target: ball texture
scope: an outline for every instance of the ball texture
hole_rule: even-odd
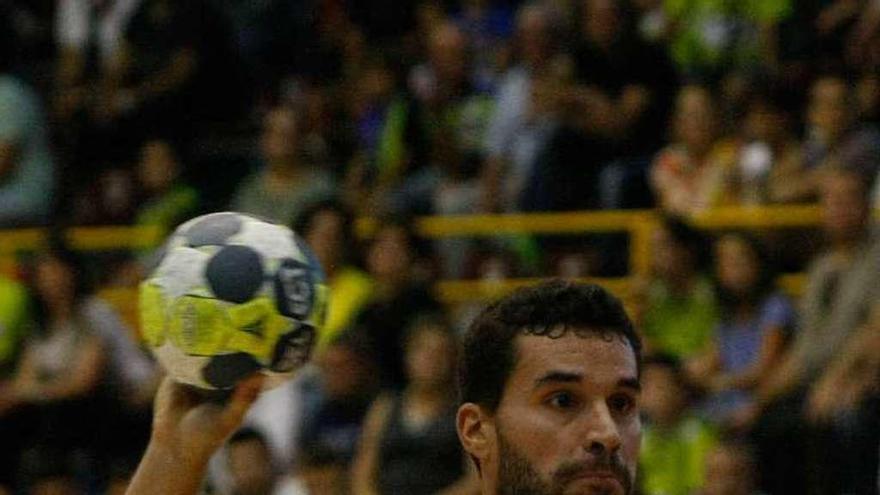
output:
[[[267,387],[276,386],[292,376],[308,360],[326,311],[327,291],[322,270],[314,255],[296,234],[286,227],[243,214],[226,212],[201,216],[181,225],[164,245],[156,267],[140,287],[140,310],[143,336],[148,346],[169,374],[179,382],[210,390],[229,390],[241,379],[257,371],[267,375]]]

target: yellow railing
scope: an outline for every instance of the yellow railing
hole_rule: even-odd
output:
[[[651,259],[651,233],[660,217],[655,210],[519,214],[505,215],[469,215],[419,218],[416,222],[417,231],[427,238],[468,237],[486,237],[517,234],[571,234],[616,232],[627,233],[630,238],[630,271],[632,276],[645,276],[649,271]],[[707,230],[742,229],[759,230],[816,226],[820,221],[820,209],[815,206],[779,206],[775,207],[742,207],[714,209],[693,217],[692,221],[697,227]],[[76,227],[66,232],[67,238],[74,248],[89,251],[120,249],[145,249],[158,245],[161,241],[159,230],[147,227]],[[537,279],[517,279],[497,282],[450,280],[439,282],[436,288],[438,298],[450,304],[491,299],[520,286],[534,283]],[[15,252],[35,250],[45,241],[47,233],[42,229],[0,230],[0,258],[9,259]],[[628,294],[631,278],[597,279],[624,297]],[[793,275],[781,279],[782,286],[791,293],[798,294],[804,277]],[[368,237],[375,229],[375,219],[363,218],[357,224],[359,235]]]

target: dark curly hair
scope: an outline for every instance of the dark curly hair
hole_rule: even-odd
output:
[[[560,281],[552,281],[519,290],[491,304],[476,318],[466,332],[459,372],[459,389],[461,403],[472,402],[494,411],[500,403],[504,388],[515,364],[515,338],[519,335],[535,335],[559,338],[572,331],[579,336],[596,335],[621,338],[629,344],[635,355],[637,364],[641,362],[641,342],[620,301],[606,290],[597,285]]]

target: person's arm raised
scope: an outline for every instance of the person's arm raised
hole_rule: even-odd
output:
[[[125,495],[161,494],[166,495],[197,495],[210,457],[239,426],[249,408],[261,392],[263,377],[256,375],[239,383],[228,401],[222,404],[209,401],[195,390],[175,382],[166,376],[158,391],[154,407],[153,429],[148,447]]]

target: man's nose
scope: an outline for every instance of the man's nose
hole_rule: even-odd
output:
[[[614,456],[620,448],[621,442],[619,430],[612,414],[607,405],[604,401],[598,401],[584,410],[583,427],[583,447],[589,453],[598,457]]]

